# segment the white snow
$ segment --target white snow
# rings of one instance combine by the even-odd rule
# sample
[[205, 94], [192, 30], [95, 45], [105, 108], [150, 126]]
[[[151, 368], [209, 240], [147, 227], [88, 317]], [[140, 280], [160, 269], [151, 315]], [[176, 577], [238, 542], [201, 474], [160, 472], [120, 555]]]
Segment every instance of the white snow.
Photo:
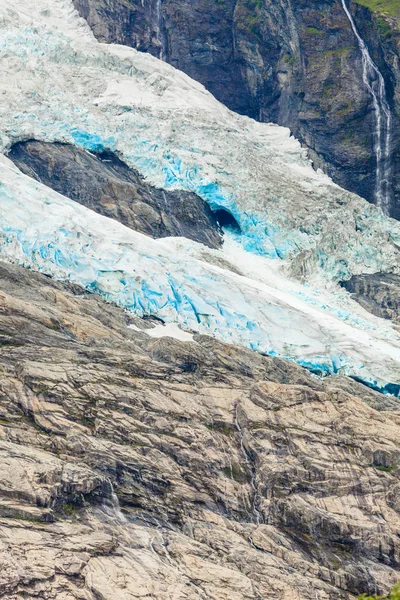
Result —
[[352, 375], [380, 388], [400, 382], [400, 336], [390, 324], [368, 314], [334, 283], [355, 273], [382, 271], [399, 272], [400, 225], [369, 204], [335, 185], [322, 172], [314, 172], [298, 142], [284, 129], [235, 115], [218, 103], [201, 85], [157, 59], [128, 48], [98, 44], [68, 0], [0, 0], [0, 153], [20, 139], [73, 142], [91, 152], [104, 148], [117, 152], [128, 164], [137, 168], [152, 183], [166, 188], [177, 187], [195, 191], [214, 207], [229, 209], [242, 227], [242, 236], [227, 233], [224, 248], [215, 252], [183, 239], [153, 240], [96, 214], [22, 175], [3, 158], [0, 163], [0, 257], [81, 284], [139, 315], [153, 314], [170, 323], [161, 331], [181, 335], [179, 326], [268, 353], [283, 356], [324, 373], [337, 372]]

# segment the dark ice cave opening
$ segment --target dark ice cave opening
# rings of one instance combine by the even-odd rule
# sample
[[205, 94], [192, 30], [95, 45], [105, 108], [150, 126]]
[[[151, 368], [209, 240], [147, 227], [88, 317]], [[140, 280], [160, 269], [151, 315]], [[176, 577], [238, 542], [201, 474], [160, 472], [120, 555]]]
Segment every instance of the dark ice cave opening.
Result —
[[218, 223], [221, 228], [228, 228], [232, 230], [237, 233], [241, 233], [241, 229], [240, 226], [232, 214], [226, 210], [221, 208], [215, 211], [214, 210], [214, 214]]

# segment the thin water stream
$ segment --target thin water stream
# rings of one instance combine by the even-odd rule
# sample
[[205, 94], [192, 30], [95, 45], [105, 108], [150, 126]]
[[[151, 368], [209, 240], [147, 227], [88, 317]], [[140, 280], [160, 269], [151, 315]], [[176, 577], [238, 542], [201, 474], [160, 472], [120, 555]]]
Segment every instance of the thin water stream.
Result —
[[342, 5], [358, 43], [362, 55], [363, 81], [364, 85], [371, 97], [375, 114], [374, 148], [376, 159], [376, 205], [382, 209], [386, 214], [390, 214], [391, 204], [391, 178], [392, 174], [391, 157], [392, 117], [390, 108], [387, 98], [384, 78], [376, 64], [372, 59], [367, 46], [359, 32], [345, 0], [342, 0]]
[[118, 498], [116, 494], [112, 483], [110, 479], [106, 479], [107, 483], [109, 487], [109, 495], [104, 501], [103, 505], [103, 509], [108, 515], [114, 519], [120, 524], [126, 523], [126, 519], [121, 510]]
[[166, 51], [166, 46], [163, 31], [162, 8], [162, 0], [156, 0], [156, 27], [157, 39], [160, 45], [160, 51], [159, 60], [165, 60], [166, 54], [165, 49]]

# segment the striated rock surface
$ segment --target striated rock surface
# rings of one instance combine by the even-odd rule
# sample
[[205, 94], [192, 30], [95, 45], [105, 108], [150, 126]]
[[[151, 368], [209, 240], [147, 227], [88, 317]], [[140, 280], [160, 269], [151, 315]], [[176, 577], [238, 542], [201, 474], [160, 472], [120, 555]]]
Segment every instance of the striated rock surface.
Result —
[[67, 144], [30, 141], [13, 144], [8, 156], [23, 172], [71, 199], [105, 216], [110, 217], [135, 230], [157, 238], [169, 236], [182, 236], [216, 248], [221, 245], [222, 238], [216, 217], [206, 202], [194, 193], [159, 189], [148, 184], [135, 170], [130, 168], [114, 154], [110, 152], [94, 154]]
[[356, 377], [380, 390], [393, 385], [400, 395], [399, 336], [390, 324], [369, 315], [334, 284], [362, 272], [399, 272], [400, 224], [387, 218], [372, 205], [332, 183], [323, 173], [314, 171], [299, 144], [284, 127], [254, 121], [228, 110], [197, 82], [155, 57], [124, 46], [98, 43], [87, 25], [73, 9], [70, 0], [24, 0], [18, 6], [6, 0], [0, 6], [0, 26], [5, 40], [0, 49], [2, 74], [0, 149], [6, 154], [14, 143], [26, 139], [68, 143], [92, 153], [111, 151], [155, 187], [196, 192], [214, 211], [225, 210], [238, 225], [235, 232], [226, 230], [225, 245], [203, 261], [204, 247], [189, 240], [172, 238], [153, 240], [109, 218], [95, 213], [20, 172], [6, 156], [0, 156], [1, 252], [3, 259], [80, 285], [142, 316], [149, 313], [171, 323], [180, 322], [200, 333], [296, 361], [318, 373], [336, 373]]
[[399, 579], [400, 555], [400, 413], [398, 401], [371, 391], [352, 380], [338, 377], [319, 380], [295, 365], [200, 336], [189, 343], [148, 334], [153, 323], [132, 316], [77, 288], [14, 266], [0, 264], [0, 597], [9, 599], [124, 600], [151, 598], [155, 600], [196, 600], [325, 599], [352, 598], [360, 592], [385, 592]]
[[357, 275], [342, 284], [362, 306], [374, 314], [381, 317], [392, 320], [400, 325], [400, 277], [394, 274], [377, 273], [366, 275]]
[[[363, 83], [361, 52], [340, 0], [268, 0], [264, 2], [253, 0], [129, 0], [74, 0], [74, 5], [89, 24], [99, 41], [125, 44], [150, 53], [170, 63], [200, 82], [231, 109], [262, 121], [272, 121], [290, 128], [296, 137], [310, 148], [315, 165], [322, 168], [340, 185], [374, 202], [376, 166], [374, 152], [375, 117], [370, 94]], [[391, 215], [400, 219], [400, 181], [398, 176], [400, 156], [400, 71], [398, 58], [400, 46], [400, 13], [393, 3], [352, 0], [349, 4], [357, 25], [385, 79], [388, 97], [392, 110], [393, 193]]]

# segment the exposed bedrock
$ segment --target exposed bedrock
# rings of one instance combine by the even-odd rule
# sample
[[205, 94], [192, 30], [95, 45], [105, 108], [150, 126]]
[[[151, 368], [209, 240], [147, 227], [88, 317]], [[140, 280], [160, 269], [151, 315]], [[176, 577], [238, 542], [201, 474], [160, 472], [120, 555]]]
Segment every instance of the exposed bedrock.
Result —
[[81, 290], [18, 267], [0, 264], [0, 597], [9, 599], [124, 600], [135, 598], [203, 600], [350, 599], [362, 592], [385, 593], [397, 581], [400, 567], [400, 450], [400, 414], [398, 401], [372, 391], [347, 378], [316, 379], [296, 365], [201, 336], [188, 343], [171, 338], [156, 339], [145, 333], [153, 326]]
[[[150, 0], [74, 0], [75, 6], [87, 21], [100, 41], [126, 44], [161, 57], [202, 83], [221, 101], [234, 110], [262, 121], [271, 121], [290, 127], [294, 134], [310, 149], [315, 165], [329, 173], [338, 184], [374, 202], [376, 169], [373, 134], [376, 125], [371, 96], [363, 83], [361, 52], [340, 0], [266, 0], [262, 2], [255, 0]], [[392, 110], [393, 198], [391, 215], [400, 219], [400, 70], [399, 66], [400, 30], [399, 18], [370, 11], [353, 0], [349, 3], [357, 25], [386, 81], [387, 94]]]
[[346, 282], [342, 282], [342, 286], [352, 293], [352, 297], [365, 308], [377, 316], [392, 320], [400, 326], [400, 276], [392, 274], [376, 273], [365, 275], [356, 275]]
[[29, 141], [15, 144], [11, 149], [8, 156], [23, 172], [71, 199], [103, 215], [114, 219], [135, 230], [156, 238], [171, 236], [182, 236], [203, 243], [212, 248], [218, 248], [223, 240], [217, 218], [206, 203], [196, 194], [183, 191], [165, 191], [150, 185], [134, 170], [130, 168], [114, 154], [105, 152], [96, 155], [66, 144]]

